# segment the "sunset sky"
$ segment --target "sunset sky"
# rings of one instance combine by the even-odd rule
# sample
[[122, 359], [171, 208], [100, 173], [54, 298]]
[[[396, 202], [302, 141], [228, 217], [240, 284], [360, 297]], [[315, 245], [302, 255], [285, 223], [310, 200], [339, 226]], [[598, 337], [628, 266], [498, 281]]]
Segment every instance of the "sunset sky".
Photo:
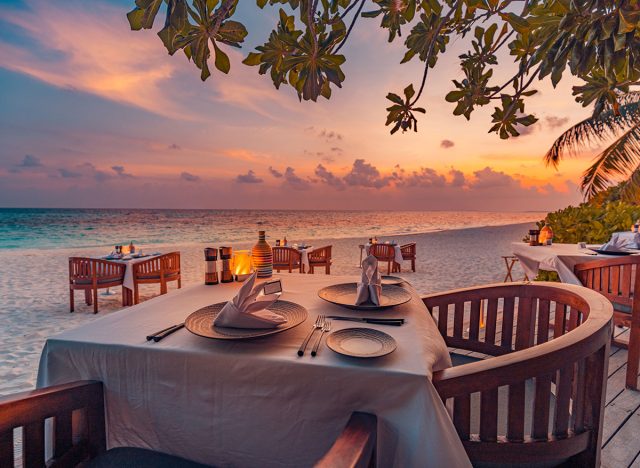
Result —
[[[565, 161], [558, 170], [544, 166], [541, 158], [558, 133], [589, 114], [571, 98], [571, 79], [564, 79], [555, 91], [547, 82], [536, 85], [541, 92], [527, 104], [540, 121], [521, 137], [504, 141], [489, 133], [491, 108], [476, 111], [470, 122], [452, 115], [453, 105], [443, 101], [453, 79], [461, 77], [456, 56], [467, 48], [466, 41], [456, 42], [431, 75], [422, 103], [428, 114], [419, 121], [420, 132], [390, 135], [385, 123], [388, 91], [399, 93], [409, 83], [419, 84], [422, 66], [420, 62], [398, 65], [403, 55], [401, 42], [387, 44], [387, 33], [378, 27], [379, 19], [361, 19], [345, 49], [347, 80], [329, 101], [300, 103], [290, 87], [276, 91], [269, 79], [239, 62], [254, 46], [262, 43], [276, 22], [277, 8], [258, 9], [252, 1], [241, 2], [237, 15], [250, 30], [243, 50], [231, 52], [232, 68], [228, 77], [216, 71], [205, 84], [199, 80], [199, 72], [181, 52], [170, 58], [154, 31], [130, 32], [125, 15], [133, 6], [133, 0], [41, 0], [3, 2], [0, 10], [0, 206], [83, 207], [250, 208], [337, 209], [550, 210], [581, 201], [576, 183], [595, 152]], [[506, 76], [512, 69], [507, 57], [498, 74]]]

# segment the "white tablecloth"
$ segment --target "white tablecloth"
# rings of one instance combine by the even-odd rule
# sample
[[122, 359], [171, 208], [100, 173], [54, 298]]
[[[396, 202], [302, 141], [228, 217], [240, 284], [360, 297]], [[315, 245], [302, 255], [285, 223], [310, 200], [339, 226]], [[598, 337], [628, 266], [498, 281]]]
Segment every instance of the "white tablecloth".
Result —
[[124, 279], [123, 284], [126, 288], [133, 290], [134, 286], [133, 275], [133, 264], [141, 262], [149, 259], [153, 257], [161, 255], [160, 253], [153, 253], [155, 254], [145, 255], [144, 257], [124, 259], [112, 259], [104, 257], [99, 258], [114, 262], [120, 263], [124, 263], [126, 266]]
[[592, 255], [586, 252], [594, 252], [584, 249], [580, 249], [577, 244], [554, 244], [550, 246], [531, 246], [522, 242], [514, 242], [512, 245], [513, 253], [520, 261], [522, 266], [528, 277], [532, 280], [535, 278], [539, 270], [549, 271], [553, 271], [557, 272], [559, 277], [562, 282], [571, 284], [582, 285], [574, 273], [574, 268], [576, 264], [595, 260], [614, 258], [612, 256], [600, 255]]
[[[378, 466], [417, 467], [466, 467], [470, 464], [447, 412], [430, 380], [432, 371], [448, 367], [451, 359], [436, 327], [417, 295], [408, 303], [388, 311], [375, 313], [385, 317], [406, 317], [407, 323], [401, 327], [370, 325], [391, 334], [399, 344], [396, 351], [380, 359], [360, 360], [339, 356], [323, 345], [317, 357], [298, 357], [295, 353], [318, 313], [348, 315], [357, 313], [325, 302], [317, 297], [317, 290], [330, 284], [356, 280], [352, 277], [280, 275], [284, 290], [283, 299], [300, 303], [310, 311], [305, 324], [272, 337], [247, 341], [223, 342], [195, 336], [183, 329], [157, 343], [145, 342], [145, 335], [183, 320], [190, 313], [206, 305], [231, 298], [240, 285], [236, 283], [188, 287], [111, 314], [79, 328], [48, 339], [42, 354], [38, 376], [39, 387], [82, 379], [96, 379], [105, 383], [109, 446], [129, 445], [147, 447], [202, 462], [223, 466], [298, 467], [312, 465], [330, 447], [353, 411], [371, 412], [378, 416]], [[333, 321], [333, 330], [360, 325], [355, 323]]]
[[302, 264], [307, 272], [309, 271], [309, 266], [310, 268], [308, 254], [313, 250], [312, 247], [309, 247], [304, 249], [300, 249], [301, 256], [301, 260]]

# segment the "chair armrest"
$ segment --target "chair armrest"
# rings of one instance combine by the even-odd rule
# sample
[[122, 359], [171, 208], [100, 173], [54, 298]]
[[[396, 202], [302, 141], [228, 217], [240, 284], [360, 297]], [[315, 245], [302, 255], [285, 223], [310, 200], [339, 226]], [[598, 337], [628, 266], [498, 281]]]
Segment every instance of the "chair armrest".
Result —
[[351, 416], [347, 424], [341, 434], [330, 449], [316, 465], [316, 468], [359, 468], [375, 466], [375, 459], [377, 431], [377, 416], [366, 413], [355, 412]]
[[[45, 420], [53, 416], [54, 450], [52, 465], [63, 460], [79, 462], [104, 451], [106, 447], [103, 388], [102, 383], [95, 381], [79, 381], [0, 397], [0, 461], [10, 461], [13, 457], [13, 429], [23, 427], [23, 452], [25, 467], [45, 465], [44, 454], [45, 437], [44, 430]], [[80, 409], [82, 414], [73, 413]]]

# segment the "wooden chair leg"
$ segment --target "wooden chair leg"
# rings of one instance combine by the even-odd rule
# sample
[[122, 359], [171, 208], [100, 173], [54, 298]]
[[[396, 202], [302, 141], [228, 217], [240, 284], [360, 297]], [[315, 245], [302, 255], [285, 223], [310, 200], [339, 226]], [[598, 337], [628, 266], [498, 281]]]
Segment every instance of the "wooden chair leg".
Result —
[[137, 282], [135, 285], [134, 283], [134, 304], [138, 304], [139, 302], [139, 290]]
[[167, 283], [164, 277], [164, 276], [161, 277], [160, 288], [160, 294], [163, 295], [167, 293]]
[[632, 326], [630, 332], [628, 350], [626, 381], [626, 387], [634, 390], [638, 390], [637, 380], [640, 362], [640, 326]]
[[330, 264], [327, 264], [325, 269], [325, 273], [328, 275], [330, 275]]
[[124, 307], [128, 305], [127, 300], [127, 290], [123, 285], [122, 288], [122, 306]]
[[74, 312], [74, 289], [70, 288], [69, 290], [70, 296], [70, 313], [73, 312]]
[[97, 314], [98, 312], [98, 288], [96, 287], [93, 291], [94, 310], [94, 314]]
[[84, 292], [86, 305], [91, 305], [92, 303], [92, 297], [91, 290], [89, 289], [85, 289]]
[[391, 273], [391, 267], [392, 263], [393, 262], [389, 261], [388, 262], [387, 274], [390, 275]]
[[415, 259], [412, 259], [411, 262], [412, 267], [412, 271], [415, 272], [416, 270], [415, 263]]
[[177, 285], [178, 289], [181, 289], [181, 278], [182, 277], [178, 276]]

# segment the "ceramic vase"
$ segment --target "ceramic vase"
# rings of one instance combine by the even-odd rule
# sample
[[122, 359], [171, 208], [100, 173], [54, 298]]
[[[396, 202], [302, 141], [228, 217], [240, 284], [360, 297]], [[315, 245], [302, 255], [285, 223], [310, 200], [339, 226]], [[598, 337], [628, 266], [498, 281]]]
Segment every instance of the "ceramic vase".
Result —
[[265, 238], [265, 231], [259, 231], [259, 239], [257, 244], [252, 249], [252, 259], [254, 268], [257, 273], [257, 277], [262, 278], [267, 278], [272, 276], [273, 270], [273, 255], [271, 246], [268, 243]]

